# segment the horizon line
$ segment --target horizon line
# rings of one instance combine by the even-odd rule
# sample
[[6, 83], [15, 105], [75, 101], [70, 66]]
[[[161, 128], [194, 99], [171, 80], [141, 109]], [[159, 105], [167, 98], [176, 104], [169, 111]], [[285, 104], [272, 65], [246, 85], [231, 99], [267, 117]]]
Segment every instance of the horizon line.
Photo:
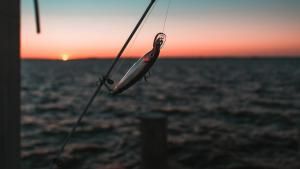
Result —
[[[265, 55], [259, 55], [255, 56], [186, 56], [168, 56], [160, 57], [159, 59], [201, 59], [300, 59], [300, 55], [287, 56], [283, 55], [273, 56]], [[92, 57], [78, 58], [68, 59], [68, 61], [85, 60], [112, 60], [116, 58], [114, 57], [106, 56], [108, 57]], [[22, 57], [19, 59], [24, 60], [41, 60], [58, 61], [62, 61], [62, 59], [48, 58], [44, 58], [26, 57]], [[137, 59], [141, 57], [125, 57], [127, 56], [120, 58], [122, 59]]]

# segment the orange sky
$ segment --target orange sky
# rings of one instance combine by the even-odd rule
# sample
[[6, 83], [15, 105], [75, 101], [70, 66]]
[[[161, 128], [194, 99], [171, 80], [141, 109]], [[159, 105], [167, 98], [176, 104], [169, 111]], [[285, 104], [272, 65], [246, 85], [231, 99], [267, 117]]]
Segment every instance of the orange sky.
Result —
[[[260, 7], [254, 5], [245, 7], [242, 5], [236, 7], [228, 6], [231, 4], [208, 4], [210, 1], [189, 1], [193, 4], [184, 4], [179, 0], [173, 0], [166, 26], [167, 41], [162, 53], [163, 58], [169, 56], [192, 57], [213, 57], [236, 56], [240, 57], [247, 56], [300, 56], [300, 12], [296, 10], [290, 5], [283, 6], [282, 4]], [[105, 10], [109, 4], [104, 3], [98, 4], [99, 1], [88, 1], [84, 2], [76, 0], [71, 4], [65, 0], [60, 1], [66, 5], [61, 6], [57, 5], [59, 1], [55, 0], [45, 3], [41, 2], [42, 34], [38, 35], [35, 32], [32, 4], [27, 0], [23, 0], [22, 5], [21, 54], [23, 58], [61, 59], [64, 57], [69, 59], [103, 57], [114, 57], [118, 52], [147, 5], [148, 1], [132, 1], [118, 6], [118, 11]], [[136, 38], [129, 46], [124, 55], [127, 56], [140, 56], [151, 49], [153, 39], [156, 33], [160, 32], [162, 29], [166, 5], [165, 1], [158, 3]], [[113, 0], [107, 3], [112, 3], [118, 0]], [[134, 5], [139, 6], [139, 8], [133, 8]]]

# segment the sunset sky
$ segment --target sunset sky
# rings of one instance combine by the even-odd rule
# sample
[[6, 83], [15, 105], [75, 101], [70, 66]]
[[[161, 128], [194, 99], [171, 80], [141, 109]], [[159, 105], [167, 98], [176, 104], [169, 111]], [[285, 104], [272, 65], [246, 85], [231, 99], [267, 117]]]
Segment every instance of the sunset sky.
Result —
[[[226, 56], [231, 57], [236, 56], [240, 57], [253, 56], [300, 56], [300, 0], [171, 0], [171, 4], [165, 31], [167, 35], [167, 41], [162, 52], [163, 57], [222, 57]], [[36, 34], [34, 18], [33, 4], [32, 0], [22, 0], [21, 47], [22, 58], [67, 59], [105, 57], [114, 57], [118, 52], [147, 6], [150, 0], [40, 0], [42, 34]], [[151, 49], [154, 36], [163, 29], [164, 19], [168, 4], [168, 0], [158, 0], [151, 13], [135, 39], [129, 46], [124, 55], [129, 56], [141, 56]]]

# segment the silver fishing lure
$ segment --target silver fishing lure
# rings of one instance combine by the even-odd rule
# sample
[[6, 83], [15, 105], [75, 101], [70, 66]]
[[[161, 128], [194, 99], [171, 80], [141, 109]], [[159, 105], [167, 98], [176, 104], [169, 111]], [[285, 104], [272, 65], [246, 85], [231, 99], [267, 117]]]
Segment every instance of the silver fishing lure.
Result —
[[106, 85], [109, 89], [111, 92], [111, 94], [118, 94], [124, 91], [129, 88], [133, 85], [138, 81], [144, 77], [146, 81], [147, 77], [146, 76], [147, 73], [156, 61], [159, 56], [160, 52], [160, 50], [166, 40], [166, 35], [163, 33], [159, 33], [155, 36], [153, 44], [153, 49], [147, 53], [136, 62], [133, 64], [120, 81], [111, 88], [107, 85]]

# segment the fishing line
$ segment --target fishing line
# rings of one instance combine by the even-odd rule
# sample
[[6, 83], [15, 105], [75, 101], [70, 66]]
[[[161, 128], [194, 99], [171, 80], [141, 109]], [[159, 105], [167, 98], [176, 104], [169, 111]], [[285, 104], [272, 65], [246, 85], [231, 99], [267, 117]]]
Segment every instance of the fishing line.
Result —
[[166, 13], [163, 26], [163, 31], [161, 31], [165, 33], [165, 29], [167, 20], [168, 19], [170, 4], [171, 6], [171, 0], [169, 0]]
[[[147, 15], [144, 20], [133, 39], [130, 46], [129, 46], [127, 51], [130, 51], [133, 47], [135, 44], [135, 43], [141, 32], [141, 31], [148, 20], [153, 11], [157, 4], [157, 0], [153, 5], [153, 7], [152, 7]], [[116, 69], [112, 72], [116, 73], [120, 71], [122, 66], [124, 65], [125, 61], [124, 57], [123, 59], [122, 57], [119, 63], [116, 67]]]
[[149, 13], [146, 17], [144, 22], [143, 22], [136, 35], [133, 41], [132, 40], [132, 45], [128, 48], [131, 49], [135, 43], [136, 40], [138, 36], [139, 36], [142, 29], [147, 21], [148, 21], [149, 17], [152, 13], [157, 4], [157, 2], [155, 2]]

